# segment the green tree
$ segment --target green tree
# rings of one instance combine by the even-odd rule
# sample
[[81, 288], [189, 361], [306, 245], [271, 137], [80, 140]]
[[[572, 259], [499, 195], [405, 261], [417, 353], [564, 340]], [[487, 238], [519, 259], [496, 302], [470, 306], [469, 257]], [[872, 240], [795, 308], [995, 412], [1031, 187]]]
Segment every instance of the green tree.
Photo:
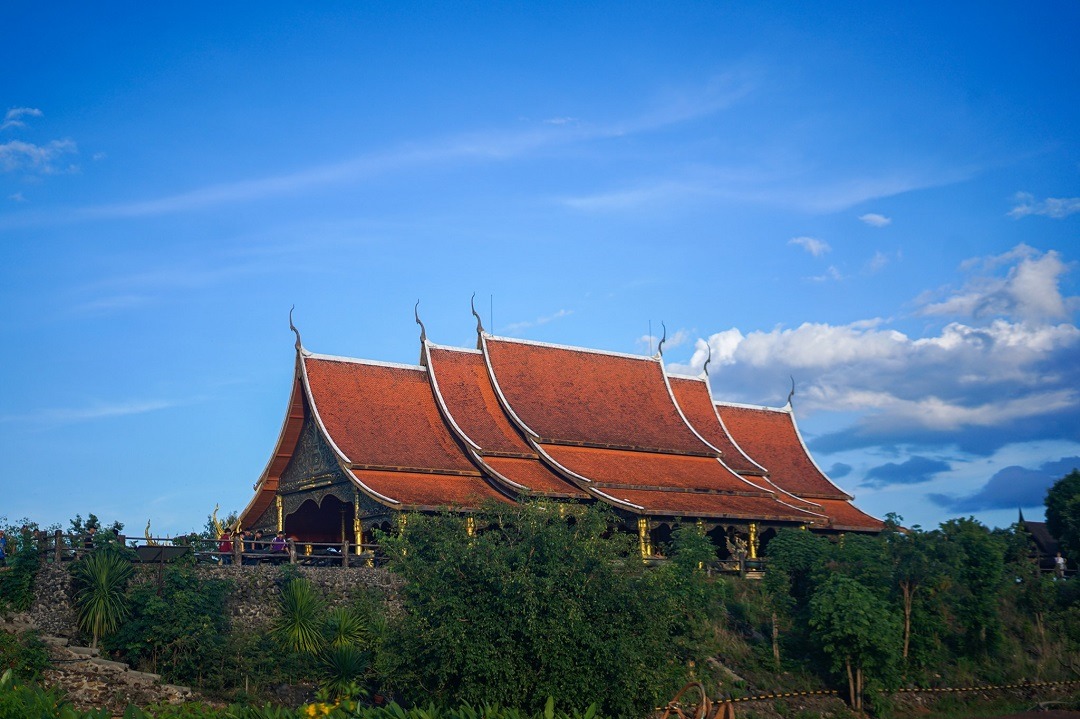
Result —
[[771, 606], [771, 626], [773, 663], [778, 670], [781, 661], [780, 646], [780, 631], [783, 626], [793, 633], [796, 641], [801, 638], [799, 628], [806, 627], [810, 598], [813, 592], [815, 574], [824, 563], [829, 553], [828, 540], [811, 532], [795, 529], [782, 529], [768, 544], [766, 554], [768, 561], [763, 584]]
[[988, 528], [973, 518], [951, 519], [942, 524], [943, 552], [951, 582], [948, 594], [952, 612], [959, 622], [958, 648], [962, 654], [971, 657], [985, 657], [992, 654], [999, 648], [1002, 636], [1002, 623], [998, 608], [1004, 572], [1005, 543], [1001, 538], [992, 534]]
[[1051, 534], [1059, 540], [1064, 554], [1075, 563], [1080, 561], [1080, 469], [1073, 469], [1070, 473], [1057, 481], [1048, 491], [1045, 499], [1047, 528]]
[[567, 511], [547, 502], [488, 508], [476, 517], [477, 533], [470, 538], [460, 517], [410, 515], [401, 534], [381, 540], [391, 558], [390, 568], [406, 580], [402, 591], [403, 613], [391, 620], [384, 651], [376, 658], [377, 670], [391, 688], [409, 700], [509, 704], [531, 711], [541, 708], [549, 696], [568, 697], [585, 704], [596, 701], [609, 716], [640, 717], [671, 695], [688, 672], [668, 648], [674, 621], [671, 598], [637, 558], [632, 534], [611, 531], [617, 520], [603, 509], [577, 506]]
[[907, 662], [910, 650], [912, 630], [912, 621], [919, 594], [932, 591], [941, 578], [945, 569], [938, 552], [938, 535], [925, 532], [916, 526], [904, 532], [888, 531], [884, 536], [886, 555], [891, 572], [891, 580], [898, 593], [903, 616], [902, 631], [902, 659]]
[[863, 694], [868, 675], [881, 680], [888, 678], [895, 664], [900, 644], [899, 624], [885, 602], [852, 578], [839, 574], [832, 574], [815, 592], [810, 602], [810, 625], [814, 637], [831, 661], [833, 671], [844, 671], [849, 689], [850, 706], [857, 711], [863, 711]]
[[92, 647], [97, 648], [98, 639], [115, 631], [130, 612], [125, 592], [127, 583], [133, 573], [131, 562], [119, 552], [104, 550], [87, 554], [73, 567], [76, 588], [75, 601], [80, 628], [92, 634]]

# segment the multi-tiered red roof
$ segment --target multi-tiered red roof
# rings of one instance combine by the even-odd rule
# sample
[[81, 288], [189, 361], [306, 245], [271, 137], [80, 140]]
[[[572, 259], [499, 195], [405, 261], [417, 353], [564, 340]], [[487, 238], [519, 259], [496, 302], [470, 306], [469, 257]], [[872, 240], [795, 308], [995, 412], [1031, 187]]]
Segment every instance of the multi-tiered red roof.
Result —
[[[752, 521], [876, 532], [882, 524], [851, 506], [849, 496], [834, 486], [812, 461], [788, 411], [715, 404], [703, 378], [668, 377], [661, 359], [495, 337], [479, 329], [478, 350], [441, 347], [422, 338], [421, 365], [403, 365], [312, 354], [297, 344], [297, 369], [287, 417], [274, 453], [256, 487], [258, 492], [241, 518], [250, 524], [267, 514], [288, 468], [305, 466], [297, 454], [302, 434], [316, 433], [336, 464], [330, 484], [350, 485], [387, 510], [473, 510], [485, 502], [540, 496], [569, 501], [602, 501], [636, 516]], [[293, 478], [288, 492], [304, 491]]]

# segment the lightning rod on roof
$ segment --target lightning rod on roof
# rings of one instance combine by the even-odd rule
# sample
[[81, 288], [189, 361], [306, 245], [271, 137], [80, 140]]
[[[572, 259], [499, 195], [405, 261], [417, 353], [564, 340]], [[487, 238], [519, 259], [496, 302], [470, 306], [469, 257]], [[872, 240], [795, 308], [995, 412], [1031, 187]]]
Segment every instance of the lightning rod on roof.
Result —
[[295, 347], [298, 351], [302, 348], [301, 336], [298, 330], [294, 325], [292, 316], [296, 305], [292, 305], [289, 312], [289, 326], [291, 330], [295, 333], [296, 337]]
[[707, 343], [707, 347], [708, 355], [703, 367], [703, 372], [706, 378], [708, 377], [708, 367], [711, 361], [711, 344]]
[[420, 326], [421, 332], [420, 339], [422, 343], [427, 341], [426, 333], [426, 329], [418, 314], [418, 307], [421, 300], [418, 299], [414, 307], [414, 314], [416, 323]]
[[663, 335], [658, 345], [657, 349], [657, 353], [659, 357], [663, 357], [663, 352], [662, 348], [666, 340], [666, 326], [662, 320]]
[[795, 393], [795, 382], [793, 376], [789, 375], [791, 382], [791, 390], [787, 400], [787, 404], [789, 407], [792, 406], [792, 400]]

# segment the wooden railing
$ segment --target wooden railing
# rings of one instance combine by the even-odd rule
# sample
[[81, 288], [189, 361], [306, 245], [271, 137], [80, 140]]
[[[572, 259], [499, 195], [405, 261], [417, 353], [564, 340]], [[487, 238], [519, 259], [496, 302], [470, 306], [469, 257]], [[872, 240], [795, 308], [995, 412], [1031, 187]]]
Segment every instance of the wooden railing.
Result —
[[39, 554], [48, 562], [63, 562], [75, 560], [90, 552], [112, 544], [130, 550], [133, 562], [160, 563], [186, 556], [192, 557], [197, 563], [222, 566], [253, 566], [263, 564], [282, 565], [357, 567], [362, 566], [380, 566], [385, 560], [376, 544], [357, 544], [346, 541], [333, 543], [299, 542], [289, 538], [280, 548], [271, 541], [218, 540], [197, 536], [134, 538], [111, 534], [83, 535], [65, 534], [58, 530], [52, 534], [40, 533], [33, 541], [37, 542]]

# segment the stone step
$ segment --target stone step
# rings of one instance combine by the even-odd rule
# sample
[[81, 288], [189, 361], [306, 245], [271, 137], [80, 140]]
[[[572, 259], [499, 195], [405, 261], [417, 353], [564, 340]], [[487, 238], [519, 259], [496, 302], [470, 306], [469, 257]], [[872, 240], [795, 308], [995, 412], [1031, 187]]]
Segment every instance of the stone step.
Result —
[[66, 647], [69, 643], [69, 639], [62, 637], [48, 636], [41, 637], [42, 642], [48, 645], [56, 647]]
[[188, 687], [175, 685], [163, 684], [162, 689], [182, 697], [188, 697], [192, 695], [192, 690]]
[[147, 684], [159, 682], [162, 677], [158, 674], [143, 672], [132, 670], [128, 670], [125, 675], [126, 680], [137, 683], [147, 683]]
[[125, 663], [94, 657], [89, 660], [89, 664], [108, 670], [118, 672], [128, 672], [130, 666]]
[[68, 646], [67, 649], [76, 655], [88, 657], [96, 657], [100, 656], [100, 652], [98, 649], [78, 646]]

